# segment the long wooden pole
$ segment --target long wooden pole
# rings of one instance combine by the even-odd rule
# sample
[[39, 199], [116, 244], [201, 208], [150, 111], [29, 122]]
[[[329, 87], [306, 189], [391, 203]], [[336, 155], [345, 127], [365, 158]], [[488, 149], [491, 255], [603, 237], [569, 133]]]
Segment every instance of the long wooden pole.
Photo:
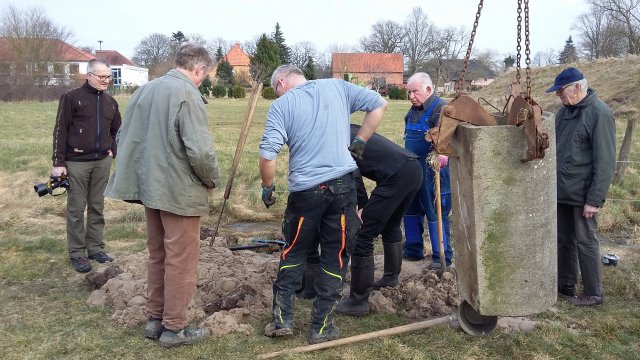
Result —
[[436, 208], [438, 231], [437, 229], [438, 234], [439, 254], [441, 267], [438, 271], [439, 276], [443, 274], [446, 268], [445, 250], [443, 244], [443, 225], [442, 216], [440, 182], [440, 165], [438, 159], [438, 154], [434, 152], [431, 158], [431, 166], [435, 174], [435, 180]]
[[218, 232], [219, 227], [226, 203], [227, 199], [229, 198], [233, 182], [248, 134], [257, 103], [260, 96], [263, 85], [262, 82], [259, 82], [253, 86], [250, 93], [247, 112], [246, 110], [241, 132], [234, 156], [230, 173], [225, 189], [224, 198], [220, 213], [215, 226], [214, 234], [209, 243], [210, 247], [213, 243]]
[[361, 341], [385, 336], [389, 336], [422, 329], [438, 325], [450, 323], [456, 319], [456, 315], [451, 315], [443, 317], [423, 321], [382, 330], [335, 340], [317, 344], [304, 346], [265, 354], [258, 355], [257, 359], [272, 359], [284, 354], [303, 353], [349, 344]]

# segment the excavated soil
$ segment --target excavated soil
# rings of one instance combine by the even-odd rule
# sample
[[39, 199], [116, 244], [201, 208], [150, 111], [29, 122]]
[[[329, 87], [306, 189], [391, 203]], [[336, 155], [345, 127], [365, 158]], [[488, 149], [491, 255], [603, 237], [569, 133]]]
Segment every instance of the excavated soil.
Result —
[[[205, 229], [201, 232], [202, 237], [199, 266], [197, 276], [197, 289], [188, 311], [191, 321], [204, 319], [200, 325], [209, 328], [215, 337], [234, 332], [249, 334], [253, 332], [251, 322], [256, 319], [267, 317], [271, 309], [272, 297], [272, 283], [276, 276], [279, 252], [264, 253], [247, 250], [231, 251], [227, 246], [227, 239], [218, 236], [210, 247], [210, 232]], [[428, 260], [416, 262], [404, 262], [399, 286], [395, 288], [384, 288], [379, 291], [373, 291], [369, 299], [373, 313], [392, 313], [414, 320], [423, 320], [454, 313], [459, 301], [454, 268], [439, 276], [435, 271], [427, 270]], [[148, 252], [144, 252], [118, 257], [111, 263], [100, 265], [85, 277], [85, 283], [92, 291], [87, 300], [88, 306], [108, 306], [113, 309], [112, 320], [117, 324], [124, 326], [138, 325], [146, 321], [143, 309], [146, 302], [146, 269]], [[381, 277], [383, 258], [378, 254], [375, 258], [376, 268], [376, 278]], [[346, 283], [343, 293], [347, 295], [349, 287]]]

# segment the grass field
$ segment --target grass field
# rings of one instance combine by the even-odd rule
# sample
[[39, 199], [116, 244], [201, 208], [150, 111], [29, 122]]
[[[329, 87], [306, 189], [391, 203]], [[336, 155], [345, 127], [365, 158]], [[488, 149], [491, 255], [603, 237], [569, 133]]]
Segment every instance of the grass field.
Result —
[[[0, 359], [251, 359], [258, 354], [305, 345], [306, 334], [285, 340], [272, 340], [261, 335], [267, 317], [256, 323], [253, 335], [232, 335], [209, 339], [201, 344], [167, 351], [142, 337], [142, 325], [130, 328], [118, 327], [110, 321], [108, 308], [89, 308], [85, 304], [89, 291], [82, 286], [83, 275], [74, 272], [68, 264], [65, 235], [65, 197], [39, 197], [33, 191], [32, 185], [47, 179], [50, 170], [51, 138], [57, 103], [0, 103]], [[634, 202], [640, 183], [636, 165], [629, 173], [623, 184], [615, 185], [611, 192], [624, 201], [609, 201], [601, 214], [608, 235], [617, 241], [606, 241], [602, 248], [618, 253], [622, 259], [618, 268], [604, 268], [605, 305], [597, 309], [578, 309], [561, 300], [551, 310], [530, 317], [540, 322], [540, 326], [530, 333], [496, 331], [485, 337], [472, 337], [461, 331], [445, 327], [438, 327], [307, 354], [283, 357], [289, 359], [551, 359], [559, 358], [636, 359], [640, 356], [640, 252], [637, 228], [640, 203]], [[269, 101], [260, 100], [223, 221], [276, 221], [280, 219], [286, 200], [287, 153], [279, 155], [276, 185], [279, 199], [275, 207], [265, 210], [259, 197], [258, 146]], [[107, 250], [116, 256], [145, 249], [144, 216], [141, 208], [118, 201], [106, 200], [106, 234]], [[228, 174], [247, 104], [245, 100], [213, 99], [208, 106], [210, 125], [223, 173]], [[388, 315], [374, 315], [362, 318], [336, 317], [344, 337], [408, 323], [403, 317]], [[392, 101], [379, 132], [397, 142], [402, 140], [402, 119], [409, 102]], [[211, 215], [203, 219], [203, 224], [212, 224], [220, 210], [224, 189], [223, 183], [211, 197]], [[303, 301], [298, 308], [303, 322], [308, 317], [309, 303]], [[632, 151], [633, 159], [639, 160], [640, 152], [636, 143]], [[362, 115], [355, 114], [352, 121], [360, 124]], [[127, 98], [119, 98], [122, 110], [126, 107]], [[620, 138], [626, 124], [618, 122]]]

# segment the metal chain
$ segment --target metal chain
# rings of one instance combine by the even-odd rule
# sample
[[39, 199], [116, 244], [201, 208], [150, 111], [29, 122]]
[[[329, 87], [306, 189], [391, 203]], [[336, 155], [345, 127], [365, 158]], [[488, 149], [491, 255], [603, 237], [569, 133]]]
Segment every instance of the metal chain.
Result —
[[531, 98], [531, 78], [530, 57], [530, 39], [529, 34], [530, 36], [529, 19], [529, 0], [524, 0], [525, 24], [525, 38], [526, 72], [527, 96], [529, 98]]
[[516, 83], [520, 84], [520, 80], [521, 74], [520, 76], [521, 62], [521, 35], [522, 29], [521, 25], [522, 19], [522, 7], [521, 9], [522, 0], [518, 0], [517, 14], [517, 45], [516, 50], [517, 48], [516, 65]]
[[466, 55], [464, 59], [463, 68], [462, 68], [459, 82], [456, 86], [456, 91], [457, 95], [460, 95], [462, 88], [463, 83], [464, 85], [464, 76], [467, 68], [473, 45], [474, 39], [477, 29], [483, 5], [483, 0], [480, 0], [479, 3], [478, 8], [473, 26], [471, 33], [467, 50]]

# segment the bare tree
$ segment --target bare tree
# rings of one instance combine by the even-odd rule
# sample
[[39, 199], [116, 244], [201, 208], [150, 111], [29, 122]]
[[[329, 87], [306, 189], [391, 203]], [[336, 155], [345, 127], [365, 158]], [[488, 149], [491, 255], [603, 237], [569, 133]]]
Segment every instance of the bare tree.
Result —
[[431, 48], [431, 44], [434, 43], [436, 30], [434, 25], [430, 22], [427, 16], [423, 11], [421, 7], [414, 7], [404, 23], [405, 36], [405, 40], [403, 44], [403, 52], [407, 62], [407, 66], [409, 73], [415, 73], [417, 68], [421, 62], [428, 58]]
[[209, 42], [212, 46], [214, 49], [214, 53], [219, 48], [221, 48], [224, 54], [225, 53], [226, 54], [231, 47], [235, 42], [232, 42], [228, 41], [221, 37], [217, 37], [210, 39]]
[[625, 29], [625, 33], [628, 43], [628, 53], [633, 54], [640, 54], [640, 0], [589, 0], [589, 2], [593, 7], [594, 11], [599, 12], [606, 12]]
[[503, 59], [498, 51], [494, 49], [481, 49], [474, 53], [473, 57], [478, 61], [488, 67], [492, 71], [499, 74], [502, 69], [503, 71], [503, 64], [502, 59]]
[[257, 44], [259, 37], [257, 37], [252, 40], [245, 41], [242, 45], [242, 49], [251, 57], [255, 55]]
[[217, 49], [217, 46], [212, 42], [204, 38], [204, 36], [198, 33], [192, 33], [187, 35], [188, 41], [199, 45], [204, 47], [209, 53], [212, 57], [214, 55]]
[[399, 23], [389, 20], [380, 20], [371, 26], [371, 32], [368, 36], [360, 38], [360, 44], [364, 52], [377, 53], [396, 53], [401, 51], [404, 38], [404, 28]]
[[598, 11], [596, 8], [592, 7], [589, 12], [581, 14], [577, 19], [573, 28], [579, 31], [578, 42], [581, 53], [586, 59], [595, 59], [603, 57], [617, 57], [625, 53], [628, 48], [626, 35], [623, 27], [607, 12]]
[[290, 48], [291, 52], [291, 63], [301, 69], [306, 65], [310, 57], [317, 61], [317, 51], [314, 44], [308, 41], [303, 41], [295, 44]]
[[456, 66], [457, 62], [447, 61], [449, 60], [458, 59], [463, 49], [466, 49], [470, 35], [465, 31], [464, 27], [456, 28], [452, 27], [448, 27], [441, 29], [434, 27], [435, 40], [432, 44], [431, 49], [431, 56], [435, 61], [435, 73], [431, 74], [435, 83], [436, 88], [444, 73], [445, 74], [449, 73], [452, 70], [450, 66]]
[[154, 33], [141, 40], [135, 48], [132, 60], [140, 65], [149, 69], [149, 73], [151, 77], [156, 77], [162, 75], [167, 68], [172, 52], [171, 39], [166, 35], [158, 33]]
[[44, 9], [35, 7], [22, 11], [13, 6], [9, 6], [0, 14], [0, 36], [7, 38], [12, 54], [10, 61], [14, 64], [14, 71], [9, 78], [5, 79], [9, 84], [18, 85], [36, 85], [41, 86], [48, 85], [53, 75], [50, 68], [56, 63], [61, 62], [62, 46], [72, 37], [72, 33], [65, 28], [57, 25], [47, 17]]

